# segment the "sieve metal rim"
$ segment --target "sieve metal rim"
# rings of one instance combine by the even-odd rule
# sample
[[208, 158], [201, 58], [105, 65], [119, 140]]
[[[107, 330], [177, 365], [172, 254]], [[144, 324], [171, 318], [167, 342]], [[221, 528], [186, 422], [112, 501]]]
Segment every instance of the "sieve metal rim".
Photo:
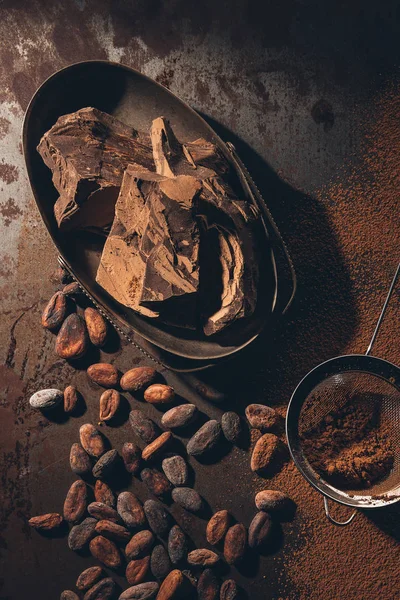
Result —
[[389, 499], [373, 500], [369, 503], [345, 496], [344, 493], [337, 492], [321, 479], [317, 479], [307, 462], [301, 448], [301, 442], [299, 437], [298, 426], [301, 408], [308, 396], [317, 385], [330, 376], [350, 372], [364, 372], [381, 378], [400, 390], [400, 368], [384, 359], [362, 354], [352, 354], [335, 357], [320, 364], [311, 370], [300, 382], [294, 391], [289, 402], [286, 419], [286, 436], [291, 457], [302, 476], [307, 480], [310, 485], [324, 497], [325, 507], [327, 511], [326, 499], [330, 499], [341, 504], [355, 508], [372, 509], [396, 503], [400, 500], [400, 496]]

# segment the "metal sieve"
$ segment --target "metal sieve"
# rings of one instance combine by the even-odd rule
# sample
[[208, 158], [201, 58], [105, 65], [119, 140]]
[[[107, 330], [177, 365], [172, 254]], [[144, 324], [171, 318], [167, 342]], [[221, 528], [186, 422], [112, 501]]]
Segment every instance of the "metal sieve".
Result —
[[[343, 526], [349, 524], [356, 514], [355, 510], [347, 521], [338, 521], [330, 515], [328, 500], [330, 499], [347, 506], [366, 509], [382, 507], [400, 501], [400, 368], [385, 360], [370, 355], [400, 272], [400, 263], [397, 268], [373, 335], [365, 355], [349, 355], [336, 357], [321, 364], [308, 373], [297, 386], [289, 403], [286, 421], [286, 432], [290, 453], [299, 471], [310, 484], [323, 495], [326, 516], [334, 524]], [[367, 483], [360, 482], [352, 487], [332, 480], [330, 473], [316, 465], [315, 457], [321, 451], [320, 457], [325, 460], [323, 444], [318, 441], [313, 447], [312, 437], [307, 438], [311, 432], [322, 432], [321, 424], [330, 423], [333, 415], [344, 414], [348, 407], [358, 419], [362, 419], [363, 415], [374, 415], [378, 444], [382, 441], [382, 448], [388, 445], [393, 455], [391, 463], [381, 477]], [[374, 435], [367, 428], [365, 435]], [[353, 433], [357, 436], [357, 427]]]

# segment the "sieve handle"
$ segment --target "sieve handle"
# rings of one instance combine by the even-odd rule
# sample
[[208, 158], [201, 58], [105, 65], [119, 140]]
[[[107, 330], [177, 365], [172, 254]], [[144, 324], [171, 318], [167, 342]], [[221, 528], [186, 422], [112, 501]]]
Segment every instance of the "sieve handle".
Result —
[[366, 352], [366, 355], [369, 355], [372, 349], [373, 345], [375, 341], [380, 327], [382, 322], [389, 302], [393, 293], [397, 279], [400, 273], [400, 264], [399, 262], [395, 273], [389, 290], [376, 326], [369, 345]]
[[354, 511], [350, 518], [345, 521], [338, 521], [332, 517], [329, 510], [329, 506], [327, 497], [324, 496], [324, 507], [326, 516], [330, 522], [334, 524], [334, 525], [341, 526], [341, 527], [349, 525], [353, 520], [357, 513], [357, 511]]

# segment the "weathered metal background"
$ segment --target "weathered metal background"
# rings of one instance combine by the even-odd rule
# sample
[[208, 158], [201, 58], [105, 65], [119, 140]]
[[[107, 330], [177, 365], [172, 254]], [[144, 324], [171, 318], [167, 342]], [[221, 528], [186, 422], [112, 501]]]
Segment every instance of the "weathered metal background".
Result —
[[[56, 264], [56, 255], [34, 205], [24, 168], [20, 137], [23, 115], [32, 94], [47, 76], [70, 62], [99, 58], [123, 62], [160, 81], [209, 118], [224, 139], [233, 141], [261, 187], [294, 256], [301, 282], [297, 303], [270, 345], [266, 340], [236, 364], [218, 372], [213, 378], [241, 413], [250, 400], [283, 405], [301, 376], [322, 360], [339, 353], [363, 351], [399, 255], [399, 230], [396, 164], [383, 202], [374, 186], [369, 194], [367, 176], [355, 195], [354, 172], [365, 158], [364, 146], [381, 97], [398, 83], [398, 23], [395, 18], [395, 3], [298, 1], [206, 0], [202, 3], [178, 0], [98, 1], [70, 0], [60, 3], [16, 0], [0, 1], [0, 335], [0, 418], [0, 524], [1, 600], [55, 599], [64, 588], [72, 588], [77, 576], [92, 560], [69, 553], [65, 538], [48, 540], [30, 531], [25, 522], [33, 514], [61, 509], [64, 495], [73, 478], [68, 469], [68, 452], [82, 422], [96, 422], [98, 392], [89, 385], [84, 372], [77, 372], [53, 354], [53, 337], [40, 326], [40, 311], [55, 287], [48, 279]], [[366, 565], [358, 595], [341, 593], [340, 582], [353, 578], [352, 557], [346, 558], [350, 539], [328, 525], [317, 530], [313, 520], [319, 496], [311, 494], [312, 506], [307, 504], [301, 479], [294, 474], [291, 492], [299, 503], [298, 519], [284, 526], [283, 548], [233, 574], [252, 600], [275, 598], [316, 598], [311, 589], [306, 595], [296, 584], [296, 556], [308, 535], [315, 547], [309, 558], [311, 578], [319, 578], [321, 561], [333, 567], [323, 572], [332, 578], [331, 592], [324, 598], [378, 598], [388, 600], [399, 596], [398, 511], [375, 519], [359, 516], [352, 531], [361, 541], [350, 551]], [[247, 452], [236, 448], [213, 466], [195, 465], [197, 488], [214, 510], [227, 508], [248, 525], [254, 512], [253, 493], [268, 484], [250, 475]], [[62, 387], [74, 381], [87, 399], [87, 413], [79, 418], [52, 424], [28, 406], [30, 393], [48, 385]], [[398, 303], [390, 314], [392, 324], [385, 326], [378, 349], [388, 359], [399, 362]], [[197, 545], [204, 542], [205, 520], [186, 517], [174, 507], [173, 512]], [[105, 357], [123, 370], [143, 361], [139, 353], [129, 346]], [[127, 423], [118, 429], [109, 428], [106, 433], [117, 448], [131, 436]], [[187, 399], [191, 395], [173, 375], [165, 375]], [[335, 553], [315, 533], [321, 531], [334, 540]], [[200, 402], [205, 414], [219, 416], [222, 410]], [[374, 213], [384, 209], [384, 226], [374, 224]], [[343, 186], [340, 200], [332, 191], [334, 184]], [[145, 490], [136, 482], [133, 488], [144, 498]], [[144, 409], [159, 418], [152, 406]]]

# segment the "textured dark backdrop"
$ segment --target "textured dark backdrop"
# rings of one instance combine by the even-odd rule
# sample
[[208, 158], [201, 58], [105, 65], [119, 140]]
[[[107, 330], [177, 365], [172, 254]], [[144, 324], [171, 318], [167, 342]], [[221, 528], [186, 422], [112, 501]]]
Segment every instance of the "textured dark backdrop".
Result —
[[[54, 288], [48, 279], [57, 257], [32, 200], [21, 154], [20, 133], [23, 115], [32, 94], [47, 76], [69, 63], [87, 59], [111, 59], [135, 67], [165, 85], [207, 117], [225, 139], [233, 141], [258, 182], [288, 242], [300, 276], [300, 289], [294, 308], [270, 344], [265, 340], [238, 364], [216, 374], [217, 384], [229, 392], [230, 404], [240, 411], [251, 401], [283, 405], [301, 376], [322, 360], [339, 353], [364, 350], [398, 257], [398, 160], [393, 159], [393, 149], [399, 142], [397, 101], [399, 33], [396, 2], [360, 2], [207, 0], [203, 2], [144, 0], [134, 2], [69, 0], [60, 3], [5, 0], [0, 2], [0, 254], [1, 339], [0, 442], [0, 524], [1, 600], [52, 599], [74, 584], [77, 574], [91, 562], [67, 551], [65, 538], [47, 540], [30, 531], [25, 520], [32, 514], [61, 509], [63, 496], [73, 478], [67, 467], [68, 449], [83, 421], [96, 421], [97, 392], [89, 386], [84, 375], [54, 357], [52, 336], [40, 328], [40, 311]], [[358, 517], [349, 534], [323, 523], [321, 500], [295, 474], [286, 486], [300, 504], [296, 521], [284, 525], [282, 547], [234, 575], [253, 600], [281, 598], [372, 599], [390, 600], [399, 595], [398, 512]], [[227, 507], [248, 526], [252, 515], [254, 491], [263, 488], [263, 481], [249, 475], [247, 452], [236, 449], [215, 466], [196, 466], [196, 486], [214, 510]], [[87, 415], [53, 425], [28, 407], [30, 393], [48, 385], [63, 386], [74, 380], [87, 399]], [[398, 301], [395, 297], [391, 325], [385, 325], [377, 351], [398, 362]], [[204, 520], [187, 518], [176, 508], [172, 509], [197, 544], [204, 543]], [[142, 360], [135, 350], [125, 347], [106, 357], [124, 370]], [[130, 436], [128, 424], [108, 434], [117, 448]], [[219, 416], [220, 409], [202, 403], [204, 413]], [[375, 149], [379, 119], [382, 124], [381, 144]], [[134, 487], [143, 498], [146, 491], [137, 483]], [[174, 377], [167, 376], [188, 397]], [[324, 589], [321, 577], [331, 582]], [[372, 135], [375, 146], [367, 149]]]

